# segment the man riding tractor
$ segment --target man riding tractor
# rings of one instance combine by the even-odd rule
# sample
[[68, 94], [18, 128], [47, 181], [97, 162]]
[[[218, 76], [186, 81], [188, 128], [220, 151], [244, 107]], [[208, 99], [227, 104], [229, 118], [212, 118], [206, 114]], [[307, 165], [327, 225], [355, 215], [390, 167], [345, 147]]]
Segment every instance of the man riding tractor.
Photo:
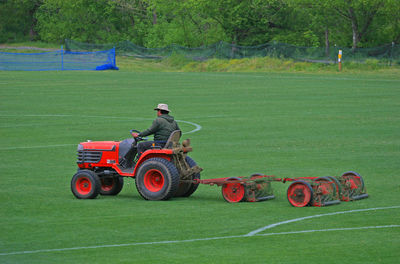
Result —
[[138, 154], [139, 156], [145, 151], [153, 146], [163, 148], [166, 143], [172, 132], [176, 130], [180, 130], [179, 126], [172, 116], [168, 115], [170, 111], [167, 104], [158, 104], [155, 109], [153, 109], [157, 111], [157, 118], [153, 122], [150, 128], [144, 131], [139, 133], [133, 132], [132, 134], [133, 138], [144, 137], [154, 134], [154, 141], [150, 141], [140, 142], [137, 147]]
[[[135, 130], [129, 131], [134, 138], [117, 141], [90, 141], [78, 143], [78, 171], [71, 180], [71, 190], [76, 197], [82, 199], [94, 199], [98, 194], [107, 195], [117, 195], [122, 189], [125, 177], [134, 178], [139, 194], [147, 200], [167, 200], [173, 197], [188, 197], [196, 191], [200, 177], [201, 168], [186, 154], [192, 151], [189, 139], [179, 142], [182, 133], [173, 117], [169, 116], [168, 104], [159, 104], [156, 109], [158, 117], [150, 128], [142, 132]], [[141, 142], [145, 136], [154, 134], [154, 142]]]

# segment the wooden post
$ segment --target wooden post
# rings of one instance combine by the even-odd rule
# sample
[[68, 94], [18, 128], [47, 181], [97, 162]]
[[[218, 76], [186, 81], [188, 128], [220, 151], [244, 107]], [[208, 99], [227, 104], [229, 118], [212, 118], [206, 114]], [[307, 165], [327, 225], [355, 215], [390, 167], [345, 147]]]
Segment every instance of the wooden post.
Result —
[[342, 69], [342, 65], [341, 60], [342, 62], [342, 50], [339, 50], [338, 57], [338, 61], [339, 71], [343, 70]]
[[61, 69], [63, 72], [64, 68], [64, 59], [63, 61], [64, 54], [63, 45], [61, 45]]

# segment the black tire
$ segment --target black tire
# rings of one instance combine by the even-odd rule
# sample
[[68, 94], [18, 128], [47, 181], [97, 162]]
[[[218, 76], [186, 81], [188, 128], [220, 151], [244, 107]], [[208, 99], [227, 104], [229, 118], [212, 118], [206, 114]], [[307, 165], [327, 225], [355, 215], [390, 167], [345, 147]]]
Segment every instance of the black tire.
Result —
[[123, 187], [124, 181], [123, 177], [119, 176], [102, 176], [104, 177], [100, 177], [101, 186], [100, 190], [100, 194], [103, 195], [115, 195], [119, 194]]
[[337, 199], [340, 199], [342, 194], [342, 187], [339, 180], [335, 177], [331, 176], [327, 176], [327, 178], [328, 178], [334, 182], [335, 184], [335, 186], [337, 190]]
[[96, 173], [90, 170], [79, 170], [73, 177], [71, 181], [71, 188], [73, 195], [79, 199], [92, 199], [96, 198], [100, 191], [101, 187], [100, 179]]
[[139, 193], [144, 199], [149, 200], [167, 200], [174, 196], [178, 189], [179, 183], [179, 174], [177, 169], [174, 164], [164, 159], [160, 158], [150, 158], [142, 163], [139, 168], [136, 174], [136, 186]]
[[343, 179], [348, 176], [352, 176], [359, 177], [361, 187], [358, 189], [363, 190], [364, 190], [365, 186], [364, 181], [361, 175], [356, 172], [352, 171], [348, 171], [344, 173], [343, 173], [341, 177]]
[[[188, 197], [192, 195], [197, 189], [199, 185], [191, 182], [180, 182], [178, 190], [176, 194], [174, 195], [177, 197]], [[191, 168], [197, 165], [197, 164], [191, 157], [187, 156], [186, 159], [186, 161]], [[200, 173], [197, 173], [191, 176], [193, 177], [189, 180], [200, 179]]]

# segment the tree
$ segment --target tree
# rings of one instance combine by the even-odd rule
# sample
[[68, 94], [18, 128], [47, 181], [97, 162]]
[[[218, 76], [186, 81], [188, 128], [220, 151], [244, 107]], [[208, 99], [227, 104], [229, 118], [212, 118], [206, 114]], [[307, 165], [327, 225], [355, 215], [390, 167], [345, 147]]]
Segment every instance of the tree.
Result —
[[31, 40], [35, 40], [37, 34], [35, 30], [36, 24], [37, 22], [34, 15], [39, 7], [41, 6], [42, 0], [4, 0], [0, 2], [0, 41], [20, 41], [28, 38]]
[[72, 1], [54, 0], [45, 0], [36, 13], [36, 17], [38, 20], [38, 24], [37, 28], [41, 38], [46, 41], [61, 42], [66, 38], [70, 38], [85, 42], [113, 42], [127, 36], [126, 33], [130, 23], [135, 23], [129, 13], [125, 13], [115, 2], [107, 0], [76, 0]]
[[287, 2], [293, 7], [296, 14], [302, 14], [307, 17], [309, 20], [308, 24], [306, 19], [303, 23], [299, 23], [303, 30], [307, 30], [310, 31], [317, 36], [320, 41], [317, 46], [320, 46], [320, 43], [324, 43], [325, 47], [325, 55], [329, 57], [331, 41], [330, 37], [332, 29], [337, 26], [337, 18], [325, 1], [303, 0], [292, 0]]
[[327, 54], [330, 46], [334, 43], [340, 46], [364, 47], [381, 45], [393, 41], [400, 42], [400, 9], [399, 0], [229, 0], [76, 0], [72, 1], [58, 0], [0, 0], [0, 41], [14, 41], [39, 39], [50, 42], [63, 42], [66, 37], [86, 42], [114, 42], [124, 40], [130, 40], [136, 44], [151, 47], [157, 47], [175, 44], [191, 47], [213, 44], [221, 40], [239, 45], [257, 45], [272, 41], [276, 41], [303, 46], [325, 46]]
[[217, 1], [205, 0], [198, 0], [198, 10], [203, 16], [209, 18], [222, 28], [227, 38], [226, 41], [241, 45], [257, 45], [271, 40], [276, 30], [282, 28], [282, 19], [287, 6], [282, 0], [251, 0], [247, 1], [235, 0], [221, 0]]
[[371, 25], [379, 11], [384, 7], [386, 0], [347, 0], [343, 1], [339, 0], [324, 0], [329, 2], [328, 4], [343, 18], [351, 24], [352, 36], [352, 49], [355, 50], [358, 46], [359, 43], [369, 31], [371, 27]]

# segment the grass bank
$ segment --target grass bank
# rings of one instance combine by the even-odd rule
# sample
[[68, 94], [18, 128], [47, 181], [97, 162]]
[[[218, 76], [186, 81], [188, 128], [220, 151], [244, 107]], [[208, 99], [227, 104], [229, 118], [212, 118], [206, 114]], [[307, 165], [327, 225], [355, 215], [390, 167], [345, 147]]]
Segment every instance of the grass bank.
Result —
[[337, 64], [332, 64], [316, 63], [295, 61], [291, 59], [283, 59], [266, 57], [256, 58], [233, 59], [229, 60], [223, 59], [211, 59], [204, 61], [194, 61], [186, 59], [184, 56], [175, 55], [162, 60], [158, 60], [140, 59], [131, 57], [121, 56], [117, 57], [117, 65], [121, 70], [132, 71], [154, 71], [193, 72], [286, 72], [319, 73], [383, 73], [391, 75], [396, 75], [400, 74], [400, 67], [397, 65], [391, 66], [379, 64], [379, 61], [374, 59], [368, 60], [364, 63], [347, 62], [343, 62], [342, 66], [342, 71], [340, 72]]
[[[266, 57], [235, 59], [228, 60], [215, 58], [203, 61], [196, 61], [190, 60], [182, 55], [173, 55], [162, 60], [148, 59], [144, 59], [128, 56], [117, 56], [117, 66], [124, 71], [147, 72], [286, 72], [309, 73], [331, 73], [335, 74], [342, 73], [381, 73], [391, 75], [400, 75], [400, 65], [389, 66], [381, 63], [375, 59], [366, 60], [364, 63], [348, 62], [344, 60], [342, 71], [339, 72], [337, 64], [328, 64], [297, 61], [290, 59], [286, 59]], [[61, 48], [61, 44], [54, 44], [35, 42], [24, 42], [22, 43], [0, 44], [0, 52], [32, 53], [58, 50]]]

